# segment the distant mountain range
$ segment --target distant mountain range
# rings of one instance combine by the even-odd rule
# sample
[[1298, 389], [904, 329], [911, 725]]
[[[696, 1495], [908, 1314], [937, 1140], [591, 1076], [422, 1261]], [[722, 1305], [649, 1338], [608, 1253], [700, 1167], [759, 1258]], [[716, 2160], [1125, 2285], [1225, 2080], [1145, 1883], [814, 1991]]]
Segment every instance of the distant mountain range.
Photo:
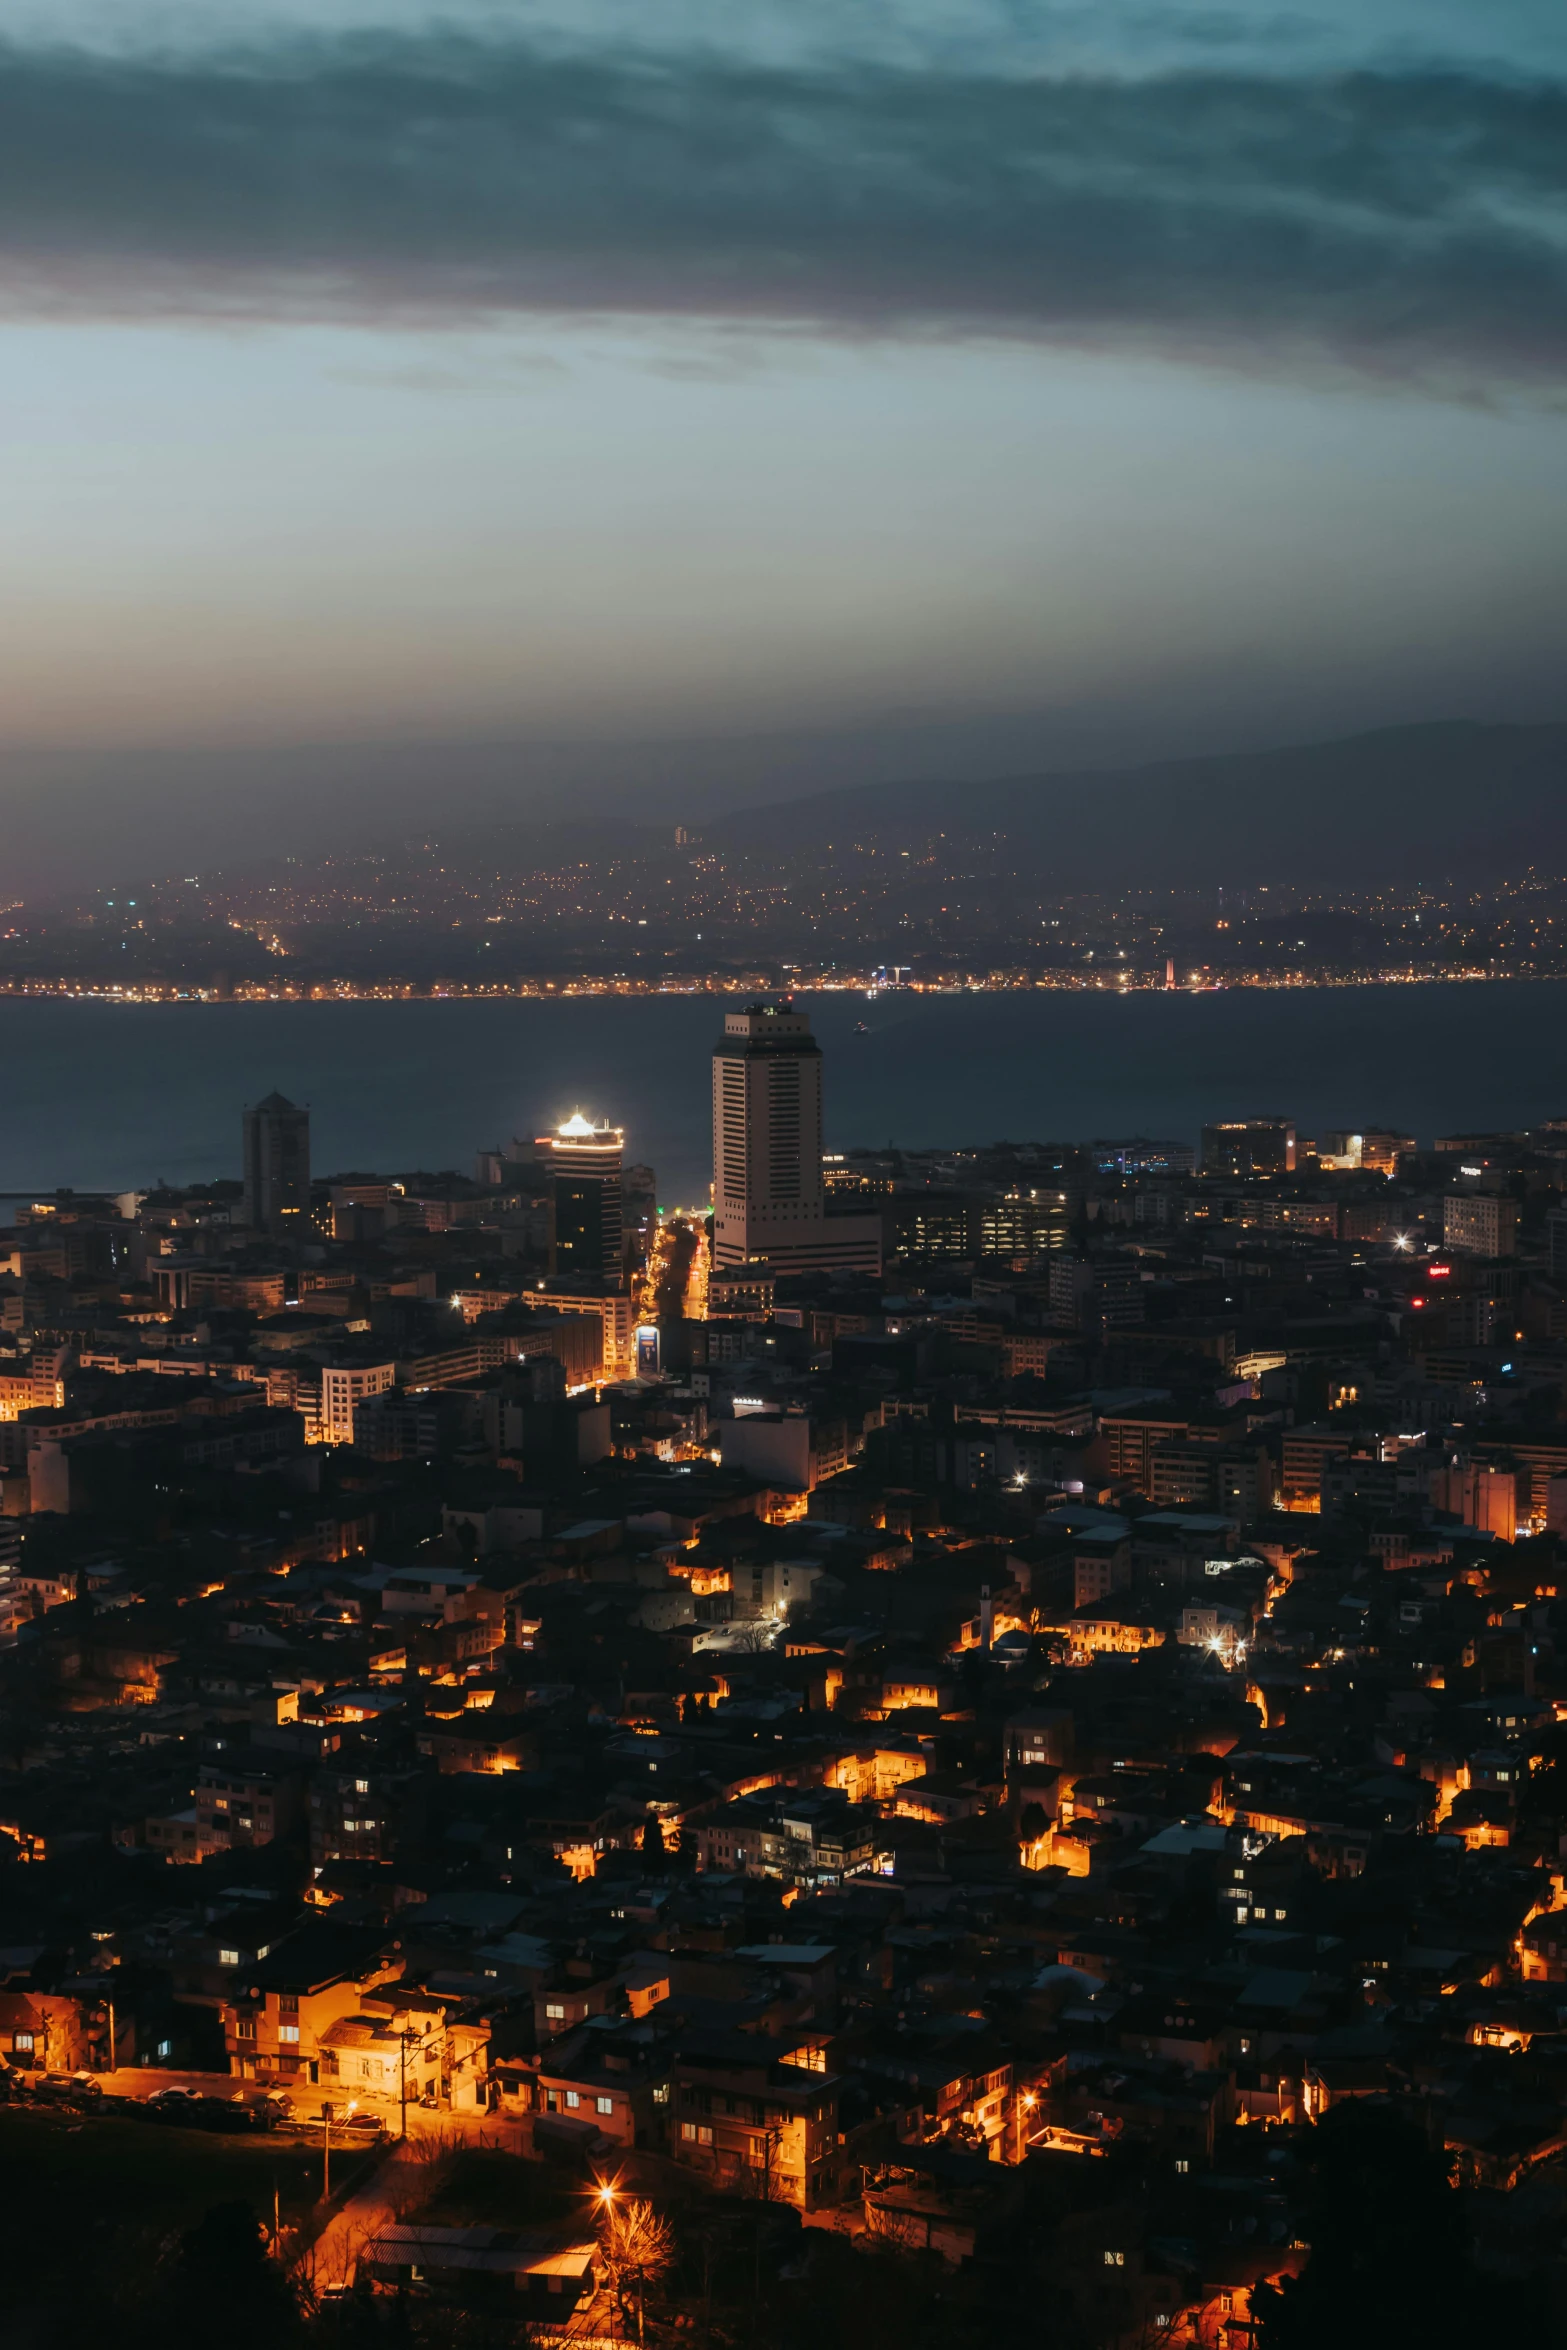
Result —
[[903, 848], [942, 830], [950, 836], [1002, 834], [1063, 889], [1278, 884], [1351, 890], [1407, 881], [1491, 883], [1534, 867], [1567, 874], [1567, 723], [1521, 726], [1454, 722], [1403, 727], [1272, 751], [1178, 760], [1121, 771], [1095, 770], [1016, 776], [993, 781], [931, 780], [840, 788], [734, 813], [704, 825], [704, 839], [715, 846], [787, 855], [813, 842], [845, 850], [859, 840]]

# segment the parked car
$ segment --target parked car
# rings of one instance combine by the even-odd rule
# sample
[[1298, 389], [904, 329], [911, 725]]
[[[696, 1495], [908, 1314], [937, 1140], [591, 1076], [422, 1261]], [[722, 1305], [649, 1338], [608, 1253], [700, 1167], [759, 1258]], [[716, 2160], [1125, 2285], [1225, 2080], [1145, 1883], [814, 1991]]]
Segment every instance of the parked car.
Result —
[[85, 2109], [101, 2106], [103, 2097], [101, 2085], [89, 2074], [80, 2072], [72, 2074], [45, 2074], [34, 2084], [33, 2095], [39, 2102]]
[[203, 2101], [199, 2092], [179, 2086], [170, 2086], [155, 2092], [145, 2100], [143, 2111], [148, 2119], [195, 2127], [196, 2113]]
[[194, 2101], [189, 2111], [190, 2126], [215, 2131], [245, 2131], [251, 2126], [244, 2107], [228, 2098], [203, 2094]]

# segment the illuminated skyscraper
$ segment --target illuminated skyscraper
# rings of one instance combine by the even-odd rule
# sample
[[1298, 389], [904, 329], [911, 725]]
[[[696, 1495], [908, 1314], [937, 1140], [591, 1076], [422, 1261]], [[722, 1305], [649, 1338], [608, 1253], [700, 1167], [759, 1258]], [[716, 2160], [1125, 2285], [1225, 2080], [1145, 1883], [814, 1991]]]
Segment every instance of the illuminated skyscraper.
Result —
[[577, 1111], [549, 1134], [535, 1138], [535, 1147], [551, 1175], [554, 1195], [555, 1269], [558, 1273], [588, 1276], [619, 1283], [623, 1270], [623, 1216], [621, 1182], [624, 1129], [603, 1124], [595, 1125]]
[[765, 1260], [779, 1270], [842, 1269], [880, 1271], [881, 1227], [879, 1215], [829, 1212], [822, 1174], [822, 1056], [806, 1016], [786, 1001], [725, 1013], [724, 1034], [713, 1056], [714, 1175], [714, 1264], [720, 1269]]
[[308, 1219], [310, 1192], [309, 1110], [295, 1105], [275, 1091], [243, 1114], [242, 1217], [245, 1225], [280, 1236], [302, 1231]]

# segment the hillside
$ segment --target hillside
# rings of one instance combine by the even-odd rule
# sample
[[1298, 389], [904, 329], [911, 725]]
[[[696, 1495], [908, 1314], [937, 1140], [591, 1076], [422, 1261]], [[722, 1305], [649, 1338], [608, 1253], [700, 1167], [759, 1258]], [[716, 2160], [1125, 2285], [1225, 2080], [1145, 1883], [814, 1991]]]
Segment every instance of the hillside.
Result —
[[814, 842], [845, 848], [862, 839], [899, 847], [936, 833], [979, 835], [1000, 832], [1063, 889], [1283, 882], [1348, 890], [1406, 880], [1489, 882], [1536, 867], [1567, 871], [1567, 724], [1516, 726], [1456, 722], [1407, 727], [1271, 751], [1175, 761], [1128, 770], [1043, 774], [980, 782], [946, 779], [841, 789], [733, 814], [704, 828], [714, 847], [786, 853]]

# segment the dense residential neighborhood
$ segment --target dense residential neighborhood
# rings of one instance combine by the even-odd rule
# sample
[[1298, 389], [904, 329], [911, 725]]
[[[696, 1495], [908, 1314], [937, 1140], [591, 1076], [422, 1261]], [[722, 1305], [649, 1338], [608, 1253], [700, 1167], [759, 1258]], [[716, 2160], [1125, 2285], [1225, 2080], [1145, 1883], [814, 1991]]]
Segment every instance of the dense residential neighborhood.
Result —
[[[80, 2148], [162, 2116], [254, 2127], [329, 2166], [288, 2224], [262, 2211], [278, 2260], [347, 2239], [328, 2189], [338, 2150], [424, 2185], [380, 2206], [310, 2304], [329, 2328], [337, 2297], [662, 2338], [702, 2303], [710, 2337], [798, 2340], [817, 2296], [857, 2309], [854, 2262], [923, 2283], [933, 2336], [1036, 2308], [1069, 2345], [1293, 2340], [1323, 2262], [1333, 2166], [1449, 2199], [1454, 2294], [1559, 2327], [1567, 2162], [1567, 1122], [1506, 1136], [1298, 1135], [1283, 1117], [1210, 1128], [1201, 1152], [1146, 1140], [829, 1158], [819, 1238], [713, 1263], [701, 1217], [657, 1212], [654, 1178], [587, 1124], [481, 1155], [475, 1176], [310, 1176], [305, 1115], [277, 1096], [247, 1115], [244, 1184], [20, 1204], [1, 1243], [0, 2080], [21, 2133], [80, 2108]], [[706, 2212], [749, 2227], [749, 2304], [699, 2280]], [[671, 2236], [657, 2260], [615, 2253], [617, 2196]], [[452, 2184], [451, 2163], [509, 2164], [509, 2202]], [[859, 2334], [908, 2338], [897, 2284]]]

